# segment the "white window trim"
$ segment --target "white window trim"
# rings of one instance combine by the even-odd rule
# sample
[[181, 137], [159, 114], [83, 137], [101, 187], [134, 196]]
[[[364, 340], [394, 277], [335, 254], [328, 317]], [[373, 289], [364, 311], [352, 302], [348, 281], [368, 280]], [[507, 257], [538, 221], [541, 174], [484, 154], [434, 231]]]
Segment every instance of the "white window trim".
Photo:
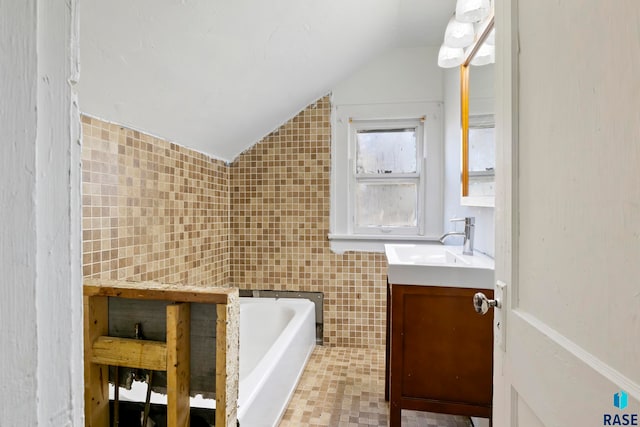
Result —
[[[362, 105], [334, 105], [332, 111], [332, 137], [331, 154], [332, 158], [331, 179], [331, 205], [329, 241], [332, 251], [339, 253], [350, 251], [383, 252], [385, 243], [399, 243], [433, 241], [441, 236], [443, 228], [443, 169], [442, 104], [438, 102], [413, 102], [405, 103]], [[353, 130], [351, 123], [380, 120], [398, 121], [419, 119], [424, 117], [423, 154], [422, 171], [421, 176], [424, 181], [422, 199], [425, 203], [422, 207], [418, 227], [418, 235], [380, 234], [355, 234], [351, 229], [352, 223], [349, 219], [351, 214], [349, 210], [350, 184], [353, 178], [349, 165], [350, 134]]]
[[[348, 200], [348, 212], [347, 219], [356, 217], [354, 197], [351, 197], [351, 192], [356, 188], [358, 181], [356, 172], [354, 173], [357, 154], [356, 144], [357, 132], [361, 130], [375, 130], [410, 128], [416, 128], [416, 173], [406, 174], [407, 181], [417, 182], [420, 191], [417, 196], [419, 205], [421, 202], [423, 206], [417, 205], [416, 227], [357, 227], [352, 221], [348, 221], [348, 234], [364, 235], [368, 234], [375, 235], [421, 235], [423, 231], [424, 199], [425, 195], [424, 186], [425, 155], [424, 150], [424, 121], [420, 117], [412, 119], [392, 120], [388, 119], [382, 120], [367, 120], [351, 119], [349, 127], [348, 150], [349, 161], [348, 166], [349, 172]], [[393, 178], [389, 179], [385, 176], [374, 177], [372, 181], [392, 181], [400, 179], [400, 174], [394, 174]], [[363, 177], [361, 181], [367, 180]]]

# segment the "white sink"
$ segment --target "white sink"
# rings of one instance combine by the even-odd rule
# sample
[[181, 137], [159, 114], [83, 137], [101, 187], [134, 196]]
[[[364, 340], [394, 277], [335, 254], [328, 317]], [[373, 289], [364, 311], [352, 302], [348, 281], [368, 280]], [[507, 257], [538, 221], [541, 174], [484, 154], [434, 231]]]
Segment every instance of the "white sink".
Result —
[[388, 263], [388, 274], [389, 282], [393, 284], [400, 284], [487, 289], [493, 289], [494, 275], [494, 259], [475, 251], [473, 255], [462, 255], [462, 247], [424, 244], [385, 244], [385, 252]]

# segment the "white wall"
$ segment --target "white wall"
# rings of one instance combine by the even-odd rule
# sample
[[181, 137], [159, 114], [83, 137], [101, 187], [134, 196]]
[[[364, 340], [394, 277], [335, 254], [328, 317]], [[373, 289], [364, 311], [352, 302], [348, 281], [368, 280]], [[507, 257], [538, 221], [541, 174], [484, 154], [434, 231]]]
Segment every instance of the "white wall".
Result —
[[0, 62], [0, 91], [3, 95], [0, 108], [0, 147], [0, 219], [2, 223], [0, 230], [0, 323], [0, 426], [81, 426], [83, 413], [82, 326], [80, 219], [80, 169], [79, 118], [72, 86], [77, 77], [77, 26], [75, 1], [55, 2], [36, 0], [15, 1], [0, 0], [0, 49], [7, 59]]
[[[460, 109], [460, 87], [459, 68], [445, 69], [443, 78], [444, 96], [444, 128], [445, 150], [445, 177], [444, 206], [445, 230], [450, 231], [457, 227], [457, 231], [462, 231], [462, 226], [448, 223], [448, 218], [472, 216], [476, 219], [475, 234], [475, 249], [493, 256], [494, 252], [494, 233], [495, 229], [494, 216], [494, 208], [461, 206], [460, 202], [461, 142]], [[448, 239], [447, 243], [460, 244], [461, 238], [454, 237]]]
[[335, 87], [332, 92], [332, 101], [336, 105], [390, 103], [419, 101], [443, 101], [442, 69], [437, 66], [437, 56], [438, 48], [428, 47], [390, 49], [354, 73]]

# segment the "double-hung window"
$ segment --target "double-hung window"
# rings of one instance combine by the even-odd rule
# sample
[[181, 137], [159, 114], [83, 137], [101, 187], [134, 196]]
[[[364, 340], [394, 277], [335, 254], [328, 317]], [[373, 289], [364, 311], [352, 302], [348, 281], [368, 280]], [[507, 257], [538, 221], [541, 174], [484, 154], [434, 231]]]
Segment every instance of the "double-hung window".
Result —
[[404, 104], [352, 105], [334, 107], [332, 137], [331, 230], [329, 236], [332, 249], [337, 252], [352, 250], [382, 251], [384, 243], [430, 240], [439, 237], [442, 231], [443, 179], [442, 175], [443, 147], [441, 132], [441, 105], [437, 103], [410, 103]]
[[349, 207], [353, 233], [360, 235], [392, 234], [399, 235], [419, 235], [421, 231], [424, 199], [423, 192], [422, 166], [423, 160], [423, 119], [411, 119], [409, 120], [352, 120], [350, 141], [350, 190]]

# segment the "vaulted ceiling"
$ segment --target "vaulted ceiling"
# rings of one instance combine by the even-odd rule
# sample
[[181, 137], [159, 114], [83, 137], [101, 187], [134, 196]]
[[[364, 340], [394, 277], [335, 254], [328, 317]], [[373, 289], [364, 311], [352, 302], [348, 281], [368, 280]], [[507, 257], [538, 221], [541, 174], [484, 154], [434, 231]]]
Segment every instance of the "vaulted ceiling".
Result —
[[96, 0], [84, 0], [80, 3], [81, 76], [79, 88], [80, 109], [84, 113], [147, 132], [218, 158], [229, 161], [295, 115], [308, 104], [331, 91], [332, 87], [379, 54], [390, 48], [440, 44], [446, 23], [455, 6], [455, 0]]

